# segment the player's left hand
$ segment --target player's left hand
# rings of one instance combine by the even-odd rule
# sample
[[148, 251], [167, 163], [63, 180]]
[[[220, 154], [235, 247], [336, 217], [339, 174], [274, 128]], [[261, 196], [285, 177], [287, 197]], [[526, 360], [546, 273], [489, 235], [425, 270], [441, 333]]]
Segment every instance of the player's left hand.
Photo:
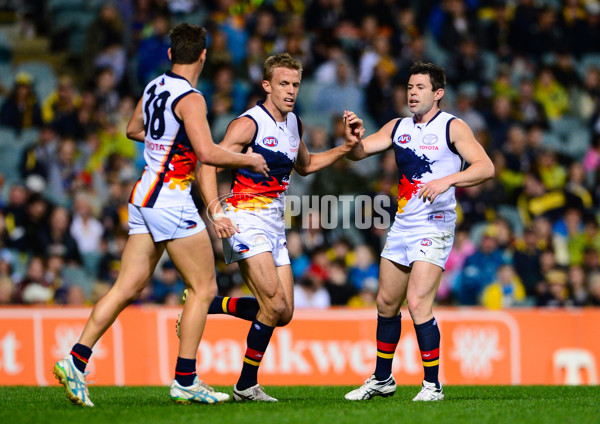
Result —
[[450, 188], [450, 184], [443, 178], [439, 179], [432, 180], [422, 185], [420, 189], [418, 194], [418, 198], [423, 200], [423, 202], [430, 201], [428, 202], [433, 203], [436, 197], [446, 191]]

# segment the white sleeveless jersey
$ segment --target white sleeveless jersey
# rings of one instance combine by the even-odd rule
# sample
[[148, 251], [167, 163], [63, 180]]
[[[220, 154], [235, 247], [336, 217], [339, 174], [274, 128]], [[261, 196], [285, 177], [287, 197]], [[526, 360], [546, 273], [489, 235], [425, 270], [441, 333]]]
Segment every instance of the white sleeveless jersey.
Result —
[[296, 161], [302, 132], [301, 122], [294, 113], [288, 113], [285, 122], [277, 122], [264, 106], [262, 101], [259, 101], [256, 106], [243, 113], [240, 117], [247, 117], [253, 120], [256, 126], [256, 132], [252, 141], [246, 147], [244, 151], [251, 147], [254, 153], [259, 153], [264, 157], [270, 170], [267, 177], [244, 168], [234, 170], [231, 197], [226, 200], [229, 210], [254, 212], [269, 211], [269, 215], [276, 219], [280, 218], [283, 214], [285, 209], [285, 195], [290, 180], [290, 176]]
[[453, 232], [456, 220], [456, 209], [455, 188], [451, 187], [444, 193], [438, 196], [432, 204], [417, 198], [421, 184], [461, 171], [463, 164], [462, 159], [450, 141], [450, 123], [456, 117], [440, 110], [428, 123], [415, 123], [413, 118], [404, 118], [398, 119], [392, 132], [392, 138], [396, 161], [399, 171], [398, 196], [398, 208], [394, 225], [409, 231], [417, 231], [428, 230]]
[[186, 79], [170, 71], [151, 81], [145, 88], [143, 96], [143, 117], [145, 133], [145, 140], [144, 157], [146, 164], [143, 174], [133, 188], [129, 202], [139, 207], [159, 208], [194, 205], [190, 192], [196, 168], [197, 159], [185, 130], [182, 120], [176, 116], [174, 110], [177, 104], [182, 98], [191, 93], [200, 93]]

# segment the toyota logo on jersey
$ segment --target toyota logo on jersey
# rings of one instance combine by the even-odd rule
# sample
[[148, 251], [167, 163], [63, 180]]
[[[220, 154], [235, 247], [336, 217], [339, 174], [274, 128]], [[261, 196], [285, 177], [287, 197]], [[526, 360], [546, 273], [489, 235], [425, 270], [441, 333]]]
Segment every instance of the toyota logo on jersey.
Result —
[[273, 147], [277, 146], [278, 142], [278, 140], [274, 137], [265, 137], [263, 140], [263, 144], [268, 147]]
[[408, 134], [404, 134], [400, 136], [399, 135], [398, 142], [402, 144], [406, 144], [406, 143], [410, 142], [411, 138], [412, 137]]
[[429, 239], [424, 239], [421, 241], [421, 245], [424, 246], [430, 246], [432, 245], [432, 241]]

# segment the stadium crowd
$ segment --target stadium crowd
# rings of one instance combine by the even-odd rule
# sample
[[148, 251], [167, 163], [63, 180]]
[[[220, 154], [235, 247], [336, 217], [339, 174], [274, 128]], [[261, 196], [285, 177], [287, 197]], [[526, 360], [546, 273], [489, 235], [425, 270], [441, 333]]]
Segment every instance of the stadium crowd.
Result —
[[[208, 57], [199, 88], [206, 97], [214, 140], [219, 141], [231, 119], [261, 98], [262, 63], [270, 54], [288, 52], [303, 63], [304, 69], [297, 110], [304, 122], [304, 139], [314, 153], [343, 142], [342, 111], [349, 108], [365, 119], [367, 134], [397, 116], [410, 116], [406, 103], [407, 70], [415, 60], [429, 60], [446, 68], [448, 85], [440, 107], [467, 121], [495, 163], [497, 177], [481, 186], [457, 189], [459, 220], [454, 247], [443, 276], [437, 302], [446, 305], [481, 305], [491, 309], [521, 306], [576, 307], [600, 304], [600, 3], [596, 0], [311, 0], [271, 0], [244, 2], [229, 0], [123, 0], [119, 1], [39, 0], [15, 6], [21, 33], [49, 38], [53, 51], [67, 53], [62, 67], [47, 67], [55, 76], [19, 70], [5, 85], [0, 110], [0, 304], [85, 304], [94, 302], [115, 281], [127, 232], [127, 198], [143, 167], [143, 145], [126, 139], [125, 127], [146, 82], [168, 69], [168, 30], [173, 24], [184, 21], [205, 26], [210, 34]], [[296, 283], [295, 307], [374, 306], [377, 287], [378, 257], [387, 231], [371, 226], [367, 229], [349, 228], [322, 229], [321, 220], [330, 210], [313, 210], [292, 219], [287, 241]], [[386, 212], [393, 216], [397, 191], [397, 171], [392, 152], [359, 164], [343, 160], [307, 179], [294, 174], [291, 195], [354, 195], [383, 196], [392, 200]], [[179, 304], [184, 285], [170, 260], [166, 257], [138, 303]], [[221, 295], [248, 294], [236, 265], [224, 264], [221, 241], [213, 237]], [[42, 79], [54, 76], [52, 90], [40, 97]], [[231, 183], [226, 171], [219, 177], [223, 194]], [[0, 55], [9, 69], [22, 69], [9, 58]], [[196, 191], [198, 207], [204, 209]]]

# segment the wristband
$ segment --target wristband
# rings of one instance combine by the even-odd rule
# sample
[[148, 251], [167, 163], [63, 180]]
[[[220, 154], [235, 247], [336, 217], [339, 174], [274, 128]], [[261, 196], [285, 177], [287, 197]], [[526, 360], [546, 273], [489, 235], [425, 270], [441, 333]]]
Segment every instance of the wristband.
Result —
[[223, 218], [225, 218], [228, 216], [225, 213], [221, 212], [213, 214], [212, 215], [212, 219], [215, 220]]

